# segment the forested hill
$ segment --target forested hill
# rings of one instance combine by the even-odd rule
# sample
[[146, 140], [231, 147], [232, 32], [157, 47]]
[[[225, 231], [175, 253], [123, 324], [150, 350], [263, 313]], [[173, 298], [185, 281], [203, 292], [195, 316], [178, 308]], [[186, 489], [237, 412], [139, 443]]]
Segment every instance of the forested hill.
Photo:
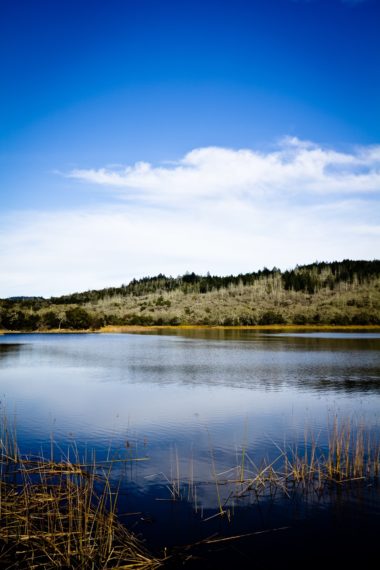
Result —
[[283, 272], [276, 268], [243, 274], [226, 276], [200, 275], [189, 273], [175, 278], [162, 275], [133, 280], [127, 285], [83, 292], [46, 299], [39, 297], [16, 297], [0, 300], [0, 328], [7, 330], [40, 330], [60, 328], [78, 329], [97, 328], [107, 325], [120, 325], [137, 324], [141, 325], [190, 324], [219, 325], [290, 324], [380, 324], [380, 260], [366, 261], [343, 260], [339, 262], [323, 262], [300, 266]]
[[81, 304], [118, 295], [126, 296], [130, 295], [141, 296], [151, 293], [173, 291], [178, 289], [186, 293], [198, 293], [203, 294], [210, 291], [240, 285], [249, 286], [264, 278], [270, 278], [274, 276], [280, 276], [285, 290], [303, 291], [313, 293], [325, 287], [332, 289], [340, 283], [363, 283], [375, 277], [380, 277], [380, 260], [368, 261], [359, 261], [345, 260], [340, 262], [324, 262], [298, 266], [293, 270], [282, 272], [278, 268], [269, 269], [265, 268], [256, 272], [219, 277], [208, 274], [204, 276], [190, 273], [174, 278], [160, 274], [154, 277], [145, 277], [139, 280], [133, 279], [129, 284], [118, 287], [107, 288], [51, 298], [51, 302], [57, 304]]

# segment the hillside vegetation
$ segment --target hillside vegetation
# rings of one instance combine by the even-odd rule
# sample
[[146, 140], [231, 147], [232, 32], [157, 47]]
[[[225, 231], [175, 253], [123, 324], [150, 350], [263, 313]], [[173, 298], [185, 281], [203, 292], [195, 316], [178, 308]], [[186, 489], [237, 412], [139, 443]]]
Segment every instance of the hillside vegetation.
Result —
[[340, 262], [321, 263], [299, 266], [292, 270], [283, 272], [276, 268], [234, 276], [223, 277], [190, 273], [175, 278], [162, 275], [135, 280], [119, 287], [88, 291], [49, 299], [21, 297], [0, 300], [0, 327], [4, 330], [15, 330], [90, 329], [95, 330], [108, 325], [122, 326], [127, 325], [207, 325], [238, 326], [283, 324], [306, 325], [380, 325], [380, 260], [368, 261], [345, 260]]

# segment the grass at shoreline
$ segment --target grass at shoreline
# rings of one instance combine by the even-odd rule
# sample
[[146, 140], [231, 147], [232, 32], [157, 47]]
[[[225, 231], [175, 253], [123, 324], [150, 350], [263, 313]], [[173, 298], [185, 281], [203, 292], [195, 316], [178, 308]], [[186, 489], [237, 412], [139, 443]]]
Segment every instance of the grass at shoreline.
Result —
[[129, 333], [149, 332], [171, 330], [169, 331], [203, 330], [207, 331], [212, 330], [250, 331], [285, 332], [380, 332], [380, 325], [297, 325], [287, 324], [285, 325], [260, 325], [238, 326], [206, 325], [151, 325], [147, 326], [139, 325], [110, 325], [94, 329], [44, 329], [28, 331], [14, 330], [0, 330], [0, 335], [9, 334], [96, 334]]
[[110, 482], [112, 462], [102, 465], [94, 461], [83, 464], [76, 453], [73, 462], [67, 455], [58, 461], [41, 456], [23, 455], [19, 450], [15, 434], [4, 417], [0, 435], [0, 568], [31, 570], [37, 568], [48, 570], [55, 568], [94, 570], [117, 568], [127, 570], [157, 570], [161, 565], [161, 561], [150, 554], [143, 542], [126, 528], [119, 520], [117, 514], [118, 492]]
[[[92, 452], [81, 458], [77, 445], [72, 443], [64, 453], [65, 446], [51, 444], [50, 457], [22, 453], [17, 441], [16, 427], [8, 422], [6, 410], [0, 411], [0, 567], [26, 570], [59, 568], [91, 570], [121, 569], [128, 570], [157, 570], [162, 567], [180, 568], [192, 557], [192, 549], [203, 543], [211, 545], [237, 539], [241, 536], [222, 536], [181, 547], [162, 548], [162, 554], [153, 556], [146, 545], [123, 525], [118, 516], [119, 470], [120, 464], [142, 460], [135, 456], [97, 462]], [[366, 489], [378, 489], [380, 470], [380, 449], [377, 431], [360, 422], [335, 418], [327, 424], [327, 439], [322, 445], [311, 431], [305, 430], [303, 445], [274, 445], [278, 450], [277, 456], [271, 459], [256, 457], [245, 442], [232, 458], [227, 469], [218, 470], [214, 450], [210, 448], [210, 479], [198, 479], [196, 465], [191, 457], [192, 468], [188, 479], [180, 473], [179, 460], [173, 472], [170, 460], [164, 464], [164, 487], [168, 490], [170, 502], [186, 502], [192, 504], [194, 514], [203, 524], [218, 517], [229, 524], [236, 515], [240, 500], [244, 506], [247, 495], [252, 498], [251, 506], [263, 500], [303, 501], [310, 505], [314, 502], [333, 505], [347, 498], [361, 496]], [[199, 511], [197, 501], [202, 495], [202, 487], [216, 489], [214, 513]], [[261, 535], [261, 531], [250, 533]]]
[[102, 333], [123, 332], [137, 332], [147, 330], [204, 330], [232, 330], [242, 331], [246, 330], [259, 331], [307, 331], [350, 331], [354, 330], [363, 331], [380, 331], [380, 326], [372, 325], [362, 325], [358, 326], [350, 325], [345, 326], [331, 325], [292, 325], [253, 325], [245, 326], [199, 325], [158, 326], [110, 326], [103, 327], [97, 331]]
[[[55, 568], [94, 570], [117, 568], [127, 570], [156, 570], [161, 567], [177, 568], [182, 566], [191, 555], [192, 545], [165, 550], [162, 558], [152, 556], [145, 545], [120, 522], [117, 512], [118, 484], [112, 477], [113, 461], [100, 462], [80, 460], [76, 447], [71, 461], [69, 452], [60, 458], [24, 455], [18, 446], [14, 428], [9, 426], [5, 417], [0, 428], [0, 567], [30, 570], [37, 568], [48, 570]], [[364, 426], [336, 420], [329, 427], [328, 443], [321, 447], [311, 433], [308, 439], [306, 432], [304, 450], [294, 446], [279, 448], [278, 458], [257, 463], [244, 445], [236, 457], [236, 464], [229, 469], [218, 472], [211, 449], [211, 479], [203, 482], [181, 479], [178, 470], [172, 479], [165, 477], [170, 502], [196, 502], [198, 485], [214, 486], [218, 491], [214, 514], [200, 519], [206, 522], [221, 516], [228, 524], [235, 515], [230, 500], [235, 506], [249, 494], [255, 500], [275, 500], [280, 495], [285, 500], [322, 501], [325, 497], [327, 502], [342, 501], [343, 488], [348, 498], [369, 487], [377, 488], [380, 469], [380, 450], [378, 439]], [[224, 536], [214, 539], [215, 544], [236, 539], [240, 536]], [[198, 547], [203, 541], [193, 544]], [[166, 473], [170, 473], [169, 462]]]

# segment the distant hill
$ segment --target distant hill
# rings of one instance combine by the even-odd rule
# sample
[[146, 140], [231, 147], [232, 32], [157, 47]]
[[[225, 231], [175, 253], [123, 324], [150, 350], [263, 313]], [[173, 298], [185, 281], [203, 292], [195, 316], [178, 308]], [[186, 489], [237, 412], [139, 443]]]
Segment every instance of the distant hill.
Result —
[[44, 300], [44, 297], [32, 296], [14, 296], [6, 298], [6, 300], [17, 302], [22, 301], [37, 301]]
[[343, 325], [380, 324], [380, 260], [345, 260], [330, 262], [317, 262], [282, 272], [277, 267], [244, 274], [223, 276], [189, 273], [176, 277], [161, 275], [145, 277], [120, 286], [82, 292], [50, 298], [21, 296], [0, 300], [0, 328], [7, 330], [47, 330], [59, 328], [78, 329], [96, 329], [108, 325], [175, 325], [184, 324], [238, 326], [268, 324], [322, 324]]

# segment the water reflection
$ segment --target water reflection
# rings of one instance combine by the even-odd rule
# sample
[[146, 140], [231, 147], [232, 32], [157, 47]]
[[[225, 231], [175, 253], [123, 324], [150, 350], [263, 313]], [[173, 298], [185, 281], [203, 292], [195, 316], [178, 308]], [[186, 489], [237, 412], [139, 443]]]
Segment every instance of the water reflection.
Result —
[[18, 343], [10, 344], [12, 343], [1, 343], [0, 341], [0, 367], [2, 363], [8, 356], [10, 357], [14, 357], [16, 352], [17, 353], [21, 350], [22, 345]]
[[[200, 484], [213, 479], [212, 460], [218, 473], [237, 465], [244, 446], [247, 458], [259, 463], [263, 457], [274, 458], [279, 453], [278, 444], [288, 443], [304, 446], [305, 431], [318, 437], [322, 446], [328, 439], [328, 423], [337, 415], [343, 420], [350, 418], [376, 432], [380, 423], [380, 335], [336, 334], [290, 335], [218, 330], [214, 331], [163, 331], [159, 334], [124, 335], [5, 335], [0, 337], [0, 393], [10, 411], [16, 413], [20, 446], [28, 452], [50, 447], [50, 436], [53, 431], [58, 450], [67, 449], [67, 442], [74, 442], [80, 449], [95, 448], [100, 459], [110, 446], [114, 457], [123, 457], [127, 454], [150, 459], [130, 466], [119, 473], [126, 480], [120, 494], [126, 501], [122, 511], [144, 511], [145, 521], [136, 517], [136, 528], [158, 545], [189, 541], [189, 537], [213, 532], [221, 521], [215, 521], [207, 527], [194, 516], [194, 499], [179, 506], [155, 499], [168, 497], [168, 484], [178, 471], [181, 480], [199, 484], [197, 504], [204, 514], [214, 512], [218, 494], [215, 486]], [[294, 530], [294, 512], [288, 513], [288, 506], [271, 502], [248, 510], [238, 505], [240, 522], [230, 528], [230, 533], [290, 524]], [[321, 502], [312, 506], [314, 519], [330, 505]], [[145, 528], [147, 519], [160, 521], [159, 532], [154, 524]], [[308, 515], [303, 504], [298, 516], [304, 522]], [[368, 515], [369, 511], [366, 495], [363, 508]]]
[[335, 413], [361, 417], [374, 424], [378, 421], [380, 382], [380, 335], [370, 334], [340, 334], [308, 335], [259, 334], [251, 331], [173, 331], [156, 335], [5, 335], [0, 338], [0, 390], [19, 417], [20, 429], [32, 444], [33, 437], [40, 443], [52, 429], [60, 438], [72, 434], [87, 441], [106, 441], [133, 428], [154, 445], [167, 445], [175, 441], [181, 447], [202, 439], [205, 428], [212, 429], [215, 436], [215, 446], [230, 453], [241, 436], [242, 425], [247, 422], [258, 446], [268, 446], [268, 437], [281, 440], [285, 432], [303, 432], [305, 424], [324, 431], [327, 416]]
[[74, 367], [92, 373], [98, 381], [160, 385], [225, 387], [250, 389], [283, 390], [288, 388], [305, 391], [315, 391], [323, 393], [330, 391], [368, 393], [378, 393], [380, 388], [380, 335], [353, 335], [348, 338], [329, 335], [316, 337], [273, 335], [261, 335], [247, 331], [192, 331], [181, 335], [96, 335], [20, 335], [20, 344], [4, 344], [10, 338], [7, 334], [0, 341], [3, 357], [0, 366], [4, 364], [4, 354], [8, 365], [13, 366], [12, 351], [21, 352], [18, 366], [34, 367], [37, 374], [43, 369], [57, 366], [61, 369]]

